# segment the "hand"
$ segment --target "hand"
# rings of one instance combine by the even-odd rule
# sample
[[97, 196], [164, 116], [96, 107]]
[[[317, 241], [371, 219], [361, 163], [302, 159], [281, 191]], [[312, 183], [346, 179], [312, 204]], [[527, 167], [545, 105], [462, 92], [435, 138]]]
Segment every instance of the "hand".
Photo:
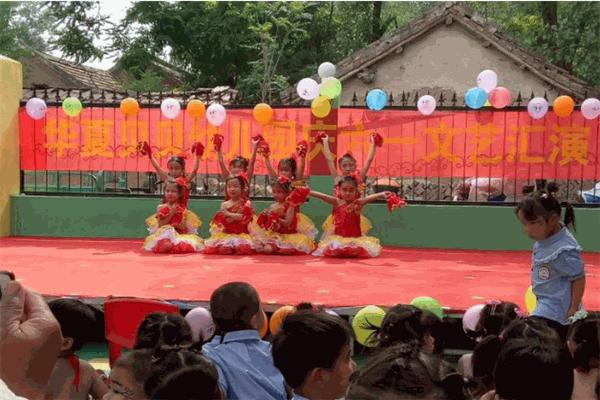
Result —
[[329, 136], [327, 134], [323, 133], [321, 134], [320, 135], [321, 139], [323, 143], [327, 143], [329, 138]]
[[171, 215], [173, 215], [177, 212], [178, 208], [178, 205], [176, 204], [174, 204], [169, 206]]
[[16, 395], [31, 399], [43, 399], [45, 388], [53, 371], [56, 361], [61, 349], [63, 339], [59, 325], [42, 296], [16, 282], [10, 282], [5, 290], [0, 306], [0, 372], [0, 377]]
[[228, 202], [224, 202], [223, 204], [222, 202], [220, 209], [221, 211], [225, 211], [228, 207]]
[[572, 316], [578, 311], [577, 308], [573, 308], [569, 307], [569, 310], [568, 308], [566, 318], [572, 317]]

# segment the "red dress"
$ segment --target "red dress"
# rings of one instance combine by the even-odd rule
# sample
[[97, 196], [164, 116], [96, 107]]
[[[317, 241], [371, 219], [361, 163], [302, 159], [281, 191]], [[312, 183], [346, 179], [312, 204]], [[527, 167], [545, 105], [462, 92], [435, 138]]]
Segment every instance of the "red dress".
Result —
[[227, 217], [220, 210], [214, 217], [210, 226], [211, 237], [205, 241], [206, 248], [204, 252], [207, 254], [254, 254], [257, 248], [257, 244], [250, 235], [249, 227], [254, 215], [254, 211], [249, 200], [243, 198], [226, 209], [228, 212], [243, 215], [242, 220], [227, 221]]
[[361, 207], [356, 200], [352, 202], [334, 206], [332, 214], [333, 222], [333, 234], [320, 242], [318, 248], [313, 254], [317, 256], [334, 257], [356, 257], [367, 258], [379, 256], [381, 249], [378, 239], [364, 235], [362, 231], [361, 222], [362, 205]]
[[[168, 253], [179, 254], [184, 253], [199, 252], [204, 249], [204, 243], [202, 239], [197, 236], [198, 228], [202, 222], [194, 213], [188, 210], [185, 205], [178, 205], [176, 213], [172, 216], [168, 224], [158, 227], [158, 219], [166, 217], [170, 214], [170, 209], [166, 205], [160, 209], [160, 211], [146, 220], [150, 234], [146, 239], [143, 246], [143, 250], [159, 253]], [[181, 223], [185, 223], [185, 227], [180, 227]]]
[[[256, 224], [253, 228], [257, 240], [261, 245], [264, 250], [267, 245], [273, 249], [272, 253], [301, 254], [310, 254], [315, 248], [313, 232], [314, 226], [304, 226], [299, 223], [299, 206], [293, 206], [286, 202], [283, 206], [276, 210], [268, 209], [264, 210], [259, 216]], [[287, 226], [281, 225], [281, 220], [284, 219], [290, 207], [293, 207], [293, 218], [291, 224]]]

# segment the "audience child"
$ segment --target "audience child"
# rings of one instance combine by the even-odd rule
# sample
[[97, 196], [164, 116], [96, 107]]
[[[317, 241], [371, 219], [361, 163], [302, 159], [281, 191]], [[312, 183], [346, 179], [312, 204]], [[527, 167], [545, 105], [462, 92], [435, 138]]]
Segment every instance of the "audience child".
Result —
[[354, 370], [356, 365], [352, 358], [352, 347], [354, 338], [352, 329], [348, 323], [342, 319], [319, 310], [303, 309], [289, 315], [283, 320], [280, 331], [272, 338], [272, 349], [274, 364], [280, 370], [289, 386], [294, 390], [292, 399], [329, 400], [335, 400], [344, 396], [350, 383], [350, 377]]
[[67, 399], [74, 400], [78, 399], [87, 400], [89, 395], [95, 399], [100, 399], [108, 392], [108, 388], [94, 368], [86, 361], [80, 360], [76, 353], [80, 351], [91, 334], [89, 328], [94, 325], [96, 321], [94, 312], [91, 307], [79, 300], [68, 298], [54, 299], [47, 304], [60, 325], [63, 338], [61, 351], [45, 391], [45, 399]]
[[223, 336], [217, 336], [210, 342], [203, 346], [203, 351], [215, 364], [219, 372], [219, 381], [224, 391], [226, 399], [287, 399], [288, 394], [284, 377], [274, 364], [270, 343], [261, 340], [258, 332], [263, 330], [263, 312], [259, 295], [255, 288], [244, 282], [232, 282], [221, 286], [214, 291], [210, 300], [210, 311], [217, 328]]
[[192, 330], [182, 315], [175, 313], [155, 312], [146, 316], [138, 328], [133, 349], [154, 349], [165, 345], [169, 346], [193, 344]]
[[147, 400], [148, 398], [144, 392], [144, 385], [152, 374], [153, 370], [152, 357], [153, 359], [153, 349], [142, 349], [122, 353], [115, 363], [111, 371], [109, 380], [110, 390], [103, 398], [103, 400]]
[[573, 357], [575, 369], [574, 374], [574, 388], [572, 400], [596, 400], [600, 399], [600, 312], [584, 312], [576, 313], [568, 334], [568, 345]]

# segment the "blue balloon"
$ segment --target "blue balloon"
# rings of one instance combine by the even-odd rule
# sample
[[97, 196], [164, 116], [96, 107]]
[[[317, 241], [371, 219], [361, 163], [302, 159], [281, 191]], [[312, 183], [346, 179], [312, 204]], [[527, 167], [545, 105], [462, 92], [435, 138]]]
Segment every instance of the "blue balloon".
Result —
[[465, 101], [468, 107], [473, 109], [477, 109], [482, 108], [485, 104], [487, 100], [487, 95], [486, 91], [482, 88], [472, 88], [466, 93], [465, 97]]
[[380, 110], [384, 108], [387, 104], [388, 99], [386, 93], [381, 90], [377, 89], [369, 92], [367, 96], [367, 106], [372, 110]]

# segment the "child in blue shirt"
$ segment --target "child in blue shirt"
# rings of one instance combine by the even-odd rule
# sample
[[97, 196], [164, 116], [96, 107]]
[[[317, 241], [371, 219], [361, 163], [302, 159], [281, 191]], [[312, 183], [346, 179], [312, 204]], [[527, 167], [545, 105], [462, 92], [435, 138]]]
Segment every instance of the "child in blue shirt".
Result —
[[565, 343], [569, 325], [568, 319], [582, 308], [582, 298], [584, 293], [585, 281], [584, 263], [581, 257], [582, 249], [567, 227], [572, 224], [575, 226], [575, 218], [573, 208], [568, 202], [564, 204], [566, 208], [564, 224], [560, 222], [561, 211], [561, 203], [553, 196], [558, 190], [556, 183], [550, 182], [545, 191], [539, 191], [529, 198], [523, 201], [516, 207], [515, 212], [522, 224], [524, 233], [536, 241], [533, 248], [531, 278], [533, 291], [537, 299], [536, 308], [532, 311], [531, 316], [545, 321], [548, 325], [557, 330], [561, 338]]

